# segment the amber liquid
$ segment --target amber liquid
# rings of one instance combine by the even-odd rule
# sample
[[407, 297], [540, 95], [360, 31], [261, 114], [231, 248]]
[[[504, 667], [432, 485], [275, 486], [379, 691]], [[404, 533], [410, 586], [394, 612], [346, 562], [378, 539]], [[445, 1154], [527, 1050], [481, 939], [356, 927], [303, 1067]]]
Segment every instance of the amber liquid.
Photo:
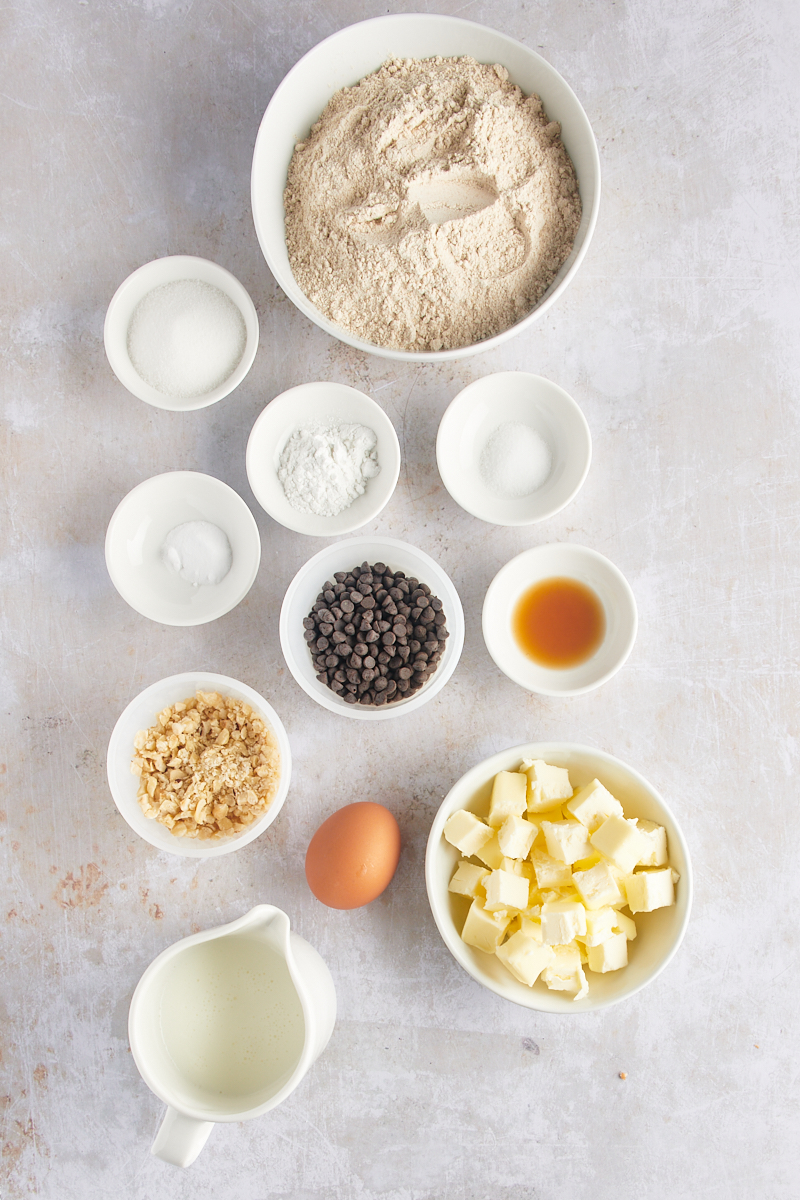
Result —
[[566, 577], [555, 577], [538, 582], [523, 593], [512, 613], [512, 630], [515, 640], [525, 655], [544, 666], [563, 669], [579, 665], [592, 656], [604, 639], [606, 624], [603, 607], [595, 592], [580, 582]]

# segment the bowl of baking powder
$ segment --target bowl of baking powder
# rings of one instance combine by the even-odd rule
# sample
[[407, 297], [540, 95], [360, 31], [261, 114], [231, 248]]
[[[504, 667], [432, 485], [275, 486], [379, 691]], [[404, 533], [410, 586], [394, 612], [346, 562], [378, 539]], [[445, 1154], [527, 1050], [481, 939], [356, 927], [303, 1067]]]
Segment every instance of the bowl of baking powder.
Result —
[[382, 408], [370, 397], [347, 385], [321, 381], [296, 386], [274, 398], [256, 419], [248, 441], [246, 456], [247, 477], [256, 499], [270, 516], [288, 529], [311, 536], [330, 537], [352, 532], [377, 516], [390, 500], [398, 479], [401, 459], [399, 443], [394, 427]]
[[468, 21], [439, 15], [400, 14], [375, 18], [336, 32], [301, 59], [278, 87], [264, 115], [256, 143], [252, 174], [252, 206], [259, 243], [275, 278], [295, 305], [322, 329], [355, 348], [395, 360], [436, 361], [461, 358], [499, 345], [541, 317], [569, 285], [585, 255], [597, 221], [600, 191], [599, 155], [588, 118], [568, 84], [542, 57], [510, 37]]

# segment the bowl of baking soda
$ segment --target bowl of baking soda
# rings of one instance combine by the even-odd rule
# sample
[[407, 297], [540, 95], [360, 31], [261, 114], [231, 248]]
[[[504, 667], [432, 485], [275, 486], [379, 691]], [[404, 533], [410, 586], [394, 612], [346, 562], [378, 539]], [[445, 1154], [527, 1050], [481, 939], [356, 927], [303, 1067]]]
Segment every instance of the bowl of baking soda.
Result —
[[182, 412], [207, 407], [231, 393], [245, 378], [255, 357], [259, 335], [258, 317], [252, 300], [240, 281], [219, 265], [195, 256], [172, 256], [152, 261], [132, 273], [119, 287], [108, 308], [103, 332], [107, 358], [117, 378], [134, 396], [158, 408]]
[[312, 536], [329, 537], [352, 532], [376, 517], [390, 500], [398, 479], [401, 459], [398, 439], [391, 421], [380, 406], [368, 396], [344, 384], [320, 381], [296, 386], [274, 398], [256, 419], [249, 438], [246, 455], [247, 476], [256, 499], [273, 519], [293, 531]]
[[243, 499], [223, 481], [198, 472], [178, 471], [158, 475], [139, 484], [120, 501], [108, 525], [105, 546], [106, 563], [111, 579], [123, 599], [141, 615], [166, 625], [189, 626], [204, 624], [225, 614], [241, 602], [253, 585], [260, 563], [260, 538], [255, 519]]
[[437, 463], [443, 483], [454, 500], [469, 513], [491, 524], [520, 526], [542, 521], [563, 509], [576, 495], [586, 478], [591, 460], [591, 434], [580, 407], [563, 389], [543, 377], [523, 372], [502, 372], [477, 379], [454, 398], [440, 422], [436, 445]]

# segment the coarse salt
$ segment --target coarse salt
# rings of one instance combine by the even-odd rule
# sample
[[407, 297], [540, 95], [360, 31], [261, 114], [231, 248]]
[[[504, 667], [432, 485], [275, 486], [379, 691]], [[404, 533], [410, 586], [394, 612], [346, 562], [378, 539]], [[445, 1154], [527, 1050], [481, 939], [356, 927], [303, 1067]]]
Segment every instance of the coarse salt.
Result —
[[232, 563], [232, 550], [225, 532], [209, 521], [191, 521], [175, 527], [167, 534], [161, 549], [162, 559], [169, 568], [195, 587], [203, 585], [212, 586], [221, 582], [229, 573]]
[[177, 398], [188, 398], [208, 394], [227, 380], [241, 361], [246, 342], [246, 326], [239, 308], [220, 288], [201, 280], [185, 279], [162, 284], [146, 294], [134, 309], [128, 331], [127, 346], [132, 365], [144, 381], [160, 393]]
[[521, 422], [507, 422], [496, 428], [490, 435], [481, 451], [479, 459], [479, 473], [484, 485], [500, 499], [518, 499], [532, 494], [545, 483], [551, 472], [552, 458], [549, 445], [537, 430]]

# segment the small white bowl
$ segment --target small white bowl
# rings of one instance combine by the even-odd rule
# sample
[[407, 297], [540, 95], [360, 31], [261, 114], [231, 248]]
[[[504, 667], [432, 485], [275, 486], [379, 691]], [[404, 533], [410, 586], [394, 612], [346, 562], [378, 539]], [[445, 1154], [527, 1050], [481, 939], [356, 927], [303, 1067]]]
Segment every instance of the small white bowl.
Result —
[[[596, 225], [600, 198], [600, 161], [593, 133], [585, 111], [567, 83], [549, 63], [530, 48], [498, 31], [461, 19], [444, 15], [411, 13], [381, 16], [341, 29], [310, 50], [289, 72], [272, 96], [259, 129], [252, 166], [251, 197], [255, 228], [264, 257], [281, 288], [302, 313], [335, 338], [362, 351], [394, 360], [428, 362], [455, 360], [496, 347], [526, 329], [552, 306], [574, 278], [586, 253]], [[424, 59], [434, 57], [471, 56], [483, 63], [501, 63], [525, 94], [538, 93], [550, 119], [560, 122], [563, 142], [575, 167], [583, 208], [581, 223], [571, 253], [537, 306], [508, 330], [469, 346], [443, 351], [404, 351], [372, 344], [334, 324], [307, 299], [291, 272], [285, 238], [284, 193], [289, 165], [296, 143], [306, 137], [334, 93], [345, 86], [352, 86], [376, 70], [390, 57]]]
[[[284, 526], [296, 532], [316, 537], [331, 537], [355, 531], [379, 514], [391, 498], [398, 480], [401, 460], [399, 442], [393, 425], [381, 407], [368, 396], [347, 385], [329, 382], [313, 382], [294, 387], [274, 398], [255, 421], [247, 444], [246, 467], [249, 483], [257, 500], [270, 516]], [[297, 428], [314, 424], [337, 425], [350, 423], [361, 424], [373, 430], [377, 437], [377, 452], [380, 472], [367, 483], [366, 491], [338, 515], [330, 517], [300, 512], [289, 503], [277, 474], [280, 458], [286, 443]]]
[[[258, 317], [252, 300], [243, 285], [226, 269], [210, 261], [195, 256], [171, 256], [152, 261], [135, 270], [118, 288], [109, 305], [104, 323], [104, 344], [109, 363], [120, 382], [136, 397], [158, 408], [174, 411], [189, 411], [204, 408], [227, 396], [244, 380], [255, 358], [259, 339]], [[237, 367], [227, 379], [215, 389], [202, 395], [186, 398], [171, 396], [157, 390], [144, 381], [132, 364], [128, 350], [128, 331], [134, 310], [143, 297], [159, 285], [189, 279], [209, 283], [224, 292], [238, 308], [245, 323], [246, 333], [245, 349]]]
[[[599, 553], [586, 547], [570, 544], [551, 544], [530, 549], [515, 557], [498, 572], [487, 590], [482, 613], [483, 636], [489, 654], [503, 673], [526, 690], [548, 696], [574, 696], [593, 690], [611, 678], [627, 660], [635, 640], [638, 622], [635, 598], [628, 582], [616, 566]], [[556, 577], [568, 577], [586, 585], [597, 595], [604, 611], [606, 626], [603, 642], [589, 659], [572, 668], [554, 669], [541, 665], [525, 655], [513, 637], [512, 616], [518, 600], [527, 589], [540, 581]]]
[[[655, 979], [669, 963], [682, 941], [690, 915], [693, 885], [689, 852], [677, 820], [658, 792], [634, 769], [599, 749], [567, 743], [533, 743], [514, 747], [490, 757], [467, 772], [450, 790], [434, 819], [427, 845], [425, 871], [428, 897], [434, 919], [444, 941], [454, 958], [475, 980], [498, 995], [532, 1010], [571, 1014], [601, 1009], [631, 996]], [[652, 820], [666, 827], [670, 865], [680, 873], [674, 906], [636, 915], [637, 938], [629, 943], [629, 965], [623, 969], [605, 974], [587, 973], [589, 993], [582, 1001], [549, 989], [539, 980], [531, 989], [514, 978], [497, 958], [464, 943], [460, 935], [470, 901], [448, 892], [448, 885], [461, 854], [442, 837], [445, 823], [454, 812], [465, 807], [482, 817], [487, 816], [492, 779], [498, 771], [516, 769], [525, 757], [568, 768], [574, 789], [597, 777], [622, 803], [625, 816]]]
[[[412, 712], [425, 704], [441, 691], [455, 670], [461, 654], [464, 638], [464, 617], [460, 598], [448, 575], [428, 554], [402, 541], [381, 537], [358, 537], [334, 543], [313, 556], [299, 571], [287, 589], [280, 615], [280, 640], [286, 662], [297, 683], [314, 700], [329, 711], [357, 720], [374, 721], [385, 720]], [[366, 560], [371, 564], [378, 561], [426, 584], [442, 602], [449, 634], [438, 668], [425, 685], [406, 700], [374, 707], [346, 703], [334, 692], [316, 678], [316, 671], [304, 635], [303, 621], [309, 614], [324, 583], [339, 571], [349, 571]]]
[[[291, 774], [291, 752], [287, 734], [275, 710], [257, 691], [233, 678], [213, 673], [199, 671], [176, 674], [151, 685], [130, 702], [118, 719], [110, 738], [107, 755], [108, 782], [114, 800], [122, 816], [133, 830], [157, 849], [189, 858], [212, 858], [240, 849], [258, 837], [276, 819], [288, 792]], [[198, 690], [213, 691], [246, 702], [269, 724], [277, 739], [281, 758], [281, 773], [277, 792], [268, 809], [243, 833], [219, 840], [201, 840], [175, 837], [162, 823], [144, 816], [137, 799], [139, 780], [130, 770], [136, 734], [152, 726], [162, 708], [194, 695]]]
[[[123, 498], [109, 521], [105, 544], [106, 562], [110, 577], [123, 599], [141, 615], [166, 625], [193, 626], [212, 621], [234, 608], [248, 594], [259, 569], [261, 549], [259, 532], [254, 517], [241, 497], [224, 482], [205, 474], [193, 472], [168, 472], [142, 482]], [[224, 530], [233, 551], [230, 573], [217, 585], [193, 586], [165, 565], [160, 552], [166, 536], [174, 527], [190, 521], [209, 521]]]
[[[445, 412], [439, 426], [436, 446], [437, 464], [443, 483], [454, 500], [466, 511], [484, 521], [505, 526], [526, 525], [549, 518], [564, 508], [579, 491], [589, 470], [592, 448], [589, 427], [578, 405], [564, 390], [543, 377], [523, 372], [504, 372], [486, 376], [471, 383], [455, 397]], [[504, 498], [493, 493], [483, 481], [480, 471], [481, 453], [492, 434], [501, 426], [511, 422], [524, 424], [540, 435], [550, 448], [551, 470], [547, 480], [535, 491], [522, 497]]]

